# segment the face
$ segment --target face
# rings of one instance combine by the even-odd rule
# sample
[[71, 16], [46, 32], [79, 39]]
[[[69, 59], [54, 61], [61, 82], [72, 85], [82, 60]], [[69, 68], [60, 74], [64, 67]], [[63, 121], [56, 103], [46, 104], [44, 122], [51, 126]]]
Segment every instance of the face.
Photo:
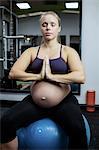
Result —
[[41, 20], [41, 31], [45, 40], [51, 40], [57, 38], [58, 35], [60, 31], [60, 27], [58, 21], [56, 17], [50, 14], [43, 16]]

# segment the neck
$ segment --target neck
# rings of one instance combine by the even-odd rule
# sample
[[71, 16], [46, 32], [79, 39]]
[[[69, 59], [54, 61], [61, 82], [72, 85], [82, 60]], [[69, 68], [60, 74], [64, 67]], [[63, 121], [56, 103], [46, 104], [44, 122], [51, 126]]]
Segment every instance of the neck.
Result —
[[50, 48], [51, 49], [59, 45], [59, 43], [55, 38], [54, 40], [44, 41], [44, 43], [43, 43], [46, 48]]

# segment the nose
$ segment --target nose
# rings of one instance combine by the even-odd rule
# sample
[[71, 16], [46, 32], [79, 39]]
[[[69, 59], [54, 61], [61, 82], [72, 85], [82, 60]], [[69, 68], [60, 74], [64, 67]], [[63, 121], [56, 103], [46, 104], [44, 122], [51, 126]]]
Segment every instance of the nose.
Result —
[[50, 30], [51, 28], [50, 24], [48, 24], [46, 30]]

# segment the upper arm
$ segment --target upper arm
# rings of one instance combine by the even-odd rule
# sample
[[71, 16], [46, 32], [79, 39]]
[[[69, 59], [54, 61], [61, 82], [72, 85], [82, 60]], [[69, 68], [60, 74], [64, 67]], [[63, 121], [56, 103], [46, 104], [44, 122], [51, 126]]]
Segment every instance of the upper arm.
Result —
[[20, 70], [25, 71], [29, 65], [32, 59], [32, 57], [31, 48], [30, 48], [26, 50], [22, 53], [22, 54], [17, 60], [14, 64], [12, 68], [12, 69], [17, 70], [17, 69]]
[[79, 71], [83, 72], [84, 70], [83, 71], [83, 66], [81, 61], [79, 55], [76, 50], [72, 48], [68, 48], [68, 56], [67, 56], [69, 68], [70, 68], [70, 71]]

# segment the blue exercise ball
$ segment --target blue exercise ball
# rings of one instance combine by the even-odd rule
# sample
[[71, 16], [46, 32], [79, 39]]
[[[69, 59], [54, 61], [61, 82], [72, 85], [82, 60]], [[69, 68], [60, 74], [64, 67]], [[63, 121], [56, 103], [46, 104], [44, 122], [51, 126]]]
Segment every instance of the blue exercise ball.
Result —
[[[32, 150], [55, 150], [68, 149], [69, 139], [69, 138], [61, 127], [56, 123], [52, 120], [48, 118], [44, 118], [44, 119], [39, 120], [32, 123], [28, 126], [23, 128], [20, 128], [17, 132], [19, 146], [19, 150], [27, 150], [25, 149]], [[88, 146], [90, 142], [90, 138], [91, 134], [89, 125], [87, 120], [84, 115], [82, 115], [85, 123], [86, 133]]]
[[28, 149], [31, 150], [29, 149], [38, 150], [54, 150], [67, 149], [69, 141], [69, 138], [68, 137], [62, 128], [56, 123], [50, 119], [49, 118], [45, 118], [43, 119], [42, 119], [30, 124], [30, 125], [24, 128], [19, 129], [17, 132], [18, 139], [19, 145], [19, 150], [21, 149], [24, 150]]
[[90, 144], [91, 132], [89, 124], [87, 120], [84, 115], [82, 115], [84, 120], [86, 132], [87, 140], [87, 141], [88, 146]]

